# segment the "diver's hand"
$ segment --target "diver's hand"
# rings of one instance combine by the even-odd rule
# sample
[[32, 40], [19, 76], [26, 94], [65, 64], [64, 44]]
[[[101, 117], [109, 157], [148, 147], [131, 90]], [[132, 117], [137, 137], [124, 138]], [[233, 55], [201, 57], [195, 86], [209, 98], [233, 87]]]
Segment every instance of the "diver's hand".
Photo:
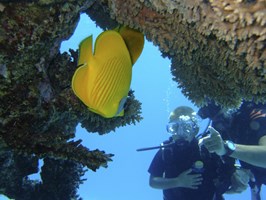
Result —
[[231, 177], [231, 186], [229, 190], [225, 192], [227, 193], [225, 194], [230, 194], [241, 193], [247, 189], [249, 181], [254, 177], [250, 170], [246, 169], [237, 169], [233, 174]]
[[215, 153], [220, 156], [224, 155], [226, 154], [226, 150], [224, 146], [224, 142], [219, 132], [214, 129], [213, 127], [209, 127], [209, 132], [211, 133], [207, 136], [200, 139], [199, 144], [200, 145], [204, 145], [210, 153]]
[[177, 180], [177, 185], [178, 183], [177, 187], [181, 187], [193, 189], [198, 189], [198, 186], [202, 184], [202, 181], [203, 179], [201, 174], [190, 174], [192, 171], [192, 169], [188, 169], [190, 170], [187, 170], [183, 172], [176, 178]]

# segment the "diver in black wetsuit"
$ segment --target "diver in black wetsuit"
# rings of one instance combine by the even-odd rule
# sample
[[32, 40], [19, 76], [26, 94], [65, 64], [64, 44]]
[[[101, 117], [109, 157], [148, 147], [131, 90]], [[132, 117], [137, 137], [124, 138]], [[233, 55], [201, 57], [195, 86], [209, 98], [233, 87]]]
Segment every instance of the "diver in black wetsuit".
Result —
[[198, 113], [202, 118], [209, 118], [213, 121], [211, 130], [214, 134], [210, 137], [202, 138], [202, 144], [211, 152], [213, 152], [220, 156], [234, 158], [240, 160], [242, 168], [249, 172], [250, 172], [250, 179], [249, 184], [252, 190], [252, 199], [260, 200], [260, 189], [262, 184], [266, 184], [266, 112], [266, 104], [257, 104], [253, 102], [243, 102], [240, 108], [229, 115], [213, 102], [211, 102], [206, 106], [201, 108]]
[[234, 159], [228, 158], [221, 160], [221, 158], [215, 154], [211, 154], [204, 148], [200, 149], [198, 145], [198, 141], [195, 137], [199, 130], [196, 114], [191, 107], [182, 106], [175, 109], [170, 115], [168, 127], [168, 132], [172, 134], [169, 140], [164, 143], [165, 148], [161, 148], [156, 154], [152, 161], [148, 171], [150, 174], [150, 185], [151, 187], [163, 190], [163, 199], [166, 200], [219, 200], [223, 199], [223, 193], [227, 191], [231, 185], [231, 175], [235, 172]]

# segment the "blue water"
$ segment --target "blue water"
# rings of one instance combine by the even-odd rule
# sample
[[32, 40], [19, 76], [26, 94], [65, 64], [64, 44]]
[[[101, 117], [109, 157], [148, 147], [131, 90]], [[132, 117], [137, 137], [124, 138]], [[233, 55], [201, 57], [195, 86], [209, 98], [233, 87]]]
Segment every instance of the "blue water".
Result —
[[[162, 200], [162, 191], [149, 188], [148, 181], [149, 175], [147, 170], [152, 159], [156, 151], [136, 152], [136, 148], [156, 146], [169, 137], [166, 133], [165, 126], [168, 120], [168, 116], [171, 110], [178, 106], [184, 105], [191, 106], [196, 110], [198, 109], [183, 96], [177, 88], [177, 83], [173, 82], [170, 72], [170, 60], [162, 58], [158, 48], [154, 46], [151, 42], [145, 41], [145, 47], [141, 56], [133, 68], [133, 75], [131, 87], [135, 92], [136, 97], [142, 104], [143, 120], [135, 126], [129, 126], [120, 128], [106, 135], [100, 136], [96, 134], [87, 133], [83, 128], [77, 126], [77, 138], [83, 139], [83, 144], [91, 149], [97, 149], [104, 150], [108, 153], [114, 153], [113, 162], [110, 161], [108, 169], [102, 168], [96, 172], [88, 171], [84, 177], [88, 179], [84, 184], [80, 186], [79, 193], [85, 200], [111, 200], [109, 199], [124, 200], [149, 199], [158, 200]], [[94, 40], [102, 30], [95, 25], [86, 15], [81, 15], [81, 19], [75, 33], [69, 41], [63, 43], [61, 47], [61, 51], [67, 51], [69, 48], [76, 49], [80, 41], [89, 35], [93, 34]], [[241, 194], [231, 195], [225, 195], [226, 199], [231, 200], [248, 200], [250, 195], [249, 190]], [[262, 197], [266, 196], [265, 188], [263, 186]]]

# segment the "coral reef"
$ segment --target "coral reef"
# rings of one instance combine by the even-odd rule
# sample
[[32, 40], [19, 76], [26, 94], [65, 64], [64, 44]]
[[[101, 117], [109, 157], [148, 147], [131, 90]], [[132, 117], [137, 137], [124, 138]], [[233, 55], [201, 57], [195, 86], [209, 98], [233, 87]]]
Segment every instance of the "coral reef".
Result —
[[[1, 114], [0, 118], [1, 126], [1, 139], [10, 147], [22, 153], [33, 153], [39, 156], [51, 155], [55, 157], [71, 159], [77, 161], [82, 158], [85, 162], [78, 161], [94, 170], [101, 165], [106, 165], [106, 161], [110, 160], [110, 155], [104, 153], [99, 151], [95, 151], [90, 155], [90, 151], [81, 145], [80, 141], [74, 142], [68, 142], [68, 140], [74, 137], [75, 128], [79, 122], [91, 132], [107, 133], [119, 126], [123, 126], [141, 120], [140, 113], [140, 103], [134, 99], [134, 94], [130, 92], [130, 97], [127, 104], [131, 104], [126, 109], [125, 117], [117, 118], [113, 119], [111, 123], [89, 111], [74, 95], [70, 87], [70, 82], [76, 66], [77, 60], [77, 52], [72, 50], [70, 55], [66, 53], [60, 55], [59, 50], [60, 42], [71, 35], [79, 19], [79, 14], [86, 3], [85, 1], [79, 5], [67, 3], [54, 3], [52, 7], [45, 7], [48, 3], [44, 5], [40, 2], [39, 4], [23, 4], [17, 3], [4, 5], [4, 10], [1, 14], [1, 50], [0, 54], [1, 72]], [[77, 156], [79, 151], [81, 155], [79, 159]], [[93, 164], [98, 158], [99, 163]], [[94, 153], [97, 159], [93, 160]], [[70, 152], [74, 155], [70, 158]], [[43, 18], [44, 23], [40, 23]]]
[[0, 155], [1, 164], [0, 169], [0, 176], [1, 174], [0, 182], [1, 188], [0, 192], [13, 199], [18, 199], [29, 200], [34, 199], [38, 200], [55, 199], [81, 199], [77, 194], [77, 190], [80, 184], [82, 184], [85, 180], [80, 178], [84, 175], [85, 171], [81, 165], [74, 162], [63, 160], [57, 160], [49, 158], [48, 157], [44, 159], [42, 169], [40, 174], [42, 181], [36, 180], [31, 180], [26, 176], [38, 172], [38, 157], [34, 156], [23, 156], [15, 154], [10, 151], [1, 152]]
[[11, 151], [5, 150], [4, 152], [2, 148], [1, 147], [0, 158], [1, 162], [0, 169], [0, 176], [1, 174], [0, 183], [1, 187], [0, 188], [0, 193], [8, 196], [14, 198], [20, 196], [21, 198], [16, 198], [17, 199], [30, 199], [28, 198], [22, 198], [23, 196], [24, 197], [29, 196], [30, 190], [28, 190], [28, 187], [32, 187], [35, 183], [34, 180], [32, 183], [28, 182], [26, 176], [29, 174], [37, 173], [38, 171], [38, 158], [35, 156], [23, 156], [15, 154]]
[[[70, 54], [66, 53], [61, 54], [59, 50], [61, 42], [71, 36], [79, 20], [79, 15], [91, 6], [95, 1], [83, 0], [78, 2], [74, 1], [15, 1], [1, 2], [0, 7], [0, 117], [0, 153], [3, 157], [0, 167], [3, 175], [0, 180], [0, 192], [16, 199], [77, 199], [76, 190], [82, 181], [81, 177], [84, 173], [83, 166], [95, 171], [100, 167], [107, 167], [113, 155], [98, 149], [92, 150], [82, 145], [82, 140], [74, 140], [76, 127], [79, 123], [89, 131], [104, 134], [113, 131], [118, 127], [136, 123], [142, 119], [140, 115], [140, 103], [135, 99], [133, 91], [129, 91], [129, 97], [126, 104], [124, 117], [118, 117], [108, 120], [89, 111], [86, 106], [79, 101], [71, 89], [71, 79], [77, 66], [78, 51], [70, 50]], [[27, 176], [38, 171], [37, 161], [44, 157], [44, 166], [41, 171], [41, 183], [28, 179]], [[59, 169], [64, 170], [64, 181], [63, 177], [53, 184], [53, 178], [63, 173]], [[68, 192], [58, 192], [58, 188], [52, 186], [59, 185]], [[26, 171], [22, 172], [23, 166], [32, 166], [32, 170], [25, 168]], [[49, 159], [56, 159], [50, 163]]]
[[[83, 0], [77, 1], [47, 0], [3, 0], [0, 5], [0, 145], [1, 173], [5, 175], [0, 178], [0, 192], [19, 199], [26, 199], [34, 194], [36, 187], [40, 191], [49, 193], [51, 199], [77, 199], [76, 189], [82, 181], [81, 176], [85, 172], [81, 170], [81, 165], [95, 171], [101, 166], [106, 167], [113, 155], [97, 149], [93, 151], [82, 145], [82, 141], [73, 139], [75, 135], [75, 127], [79, 123], [90, 132], [96, 132], [101, 135], [114, 130], [119, 127], [137, 123], [141, 120], [141, 103], [136, 100], [133, 91], [129, 92], [125, 108], [125, 116], [107, 119], [89, 111], [76, 97], [70, 87], [70, 82], [76, 68], [78, 51], [70, 50], [70, 54], [59, 52], [61, 42], [71, 36], [79, 20], [80, 13], [86, 13], [104, 30], [109, 29], [121, 24], [137, 29], [144, 33], [147, 39], [151, 41], [160, 48], [162, 55], [170, 58], [172, 63], [171, 70], [174, 77], [185, 96], [197, 105], [204, 105], [206, 97], [213, 99], [218, 103], [226, 107], [237, 107], [243, 98], [247, 100], [253, 99], [260, 102], [266, 101], [266, 68], [265, 64], [266, 52], [265, 48], [266, 28], [266, 7], [265, 0], [153, 0]], [[53, 176], [59, 175], [61, 169], [68, 170], [69, 177], [64, 177], [70, 182], [65, 187], [67, 197], [61, 193], [54, 197], [54, 189], [49, 187], [48, 183], [60, 184], [52, 181]], [[27, 175], [38, 171], [37, 160], [44, 157], [45, 164], [42, 170], [42, 182], [37, 182], [27, 179]], [[16, 191], [22, 192], [26, 197], [19, 196]], [[43, 195], [43, 199], [50, 198]]]
[[[36, 197], [30, 199], [46, 200], [47, 199], [80, 199], [76, 191], [80, 184], [82, 184], [85, 179], [79, 179], [84, 175], [85, 171], [83, 169], [82, 165], [69, 161], [57, 160], [49, 158], [44, 158], [44, 164], [42, 167], [41, 174], [42, 182], [38, 183], [35, 187], [35, 192], [31, 195]], [[36, 191], [37, 187], [38, 191]]]
[[102, 0], [101, 3], [109, 7], [110, 16], [120, 23], [129, 25], [139, 29], [146, 34], [147, 39], [151, 40], [154, 44], [159, 46], [164, 56], [168, 56], [172, 61], [172, 72], [182, 91], [188, 98], [198, 105], [204, 104], [207, 97], [213, 99], [218, 103], [228, 107], [238, 106], [242, 99], [249, 99], [254, 98], [255, 101], [265, 101], [264, 97], [266, 92], [265, 60], [266, 56], [265, 44], [266, 30], [265, 26], [266, 20], [266, 6], [264, 0], [254, 0], [250, 1], [244, 0], [235, 1], [219, 0], [198, 0], [194, 1], [172, 0], [136, 0], [132, 1], [112, 0]]

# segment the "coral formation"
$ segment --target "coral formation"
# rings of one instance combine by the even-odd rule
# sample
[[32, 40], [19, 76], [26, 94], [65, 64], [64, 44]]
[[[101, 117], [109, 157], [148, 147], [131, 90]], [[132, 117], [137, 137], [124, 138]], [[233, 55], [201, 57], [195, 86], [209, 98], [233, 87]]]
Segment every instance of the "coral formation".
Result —
[[77, 194], [77, 190], [80, 184], [82, 184], [85, 180], [81, 178], [84, 174], [87, 171], [83, 169], [82, 165], [70, 161], [62, 160], [57, 160], [46, 157], [43, 161], [44, 165], [43, 166], [40, 175], [43, 181], [29, 179], [27, 175], [39, 172], [38, 171], [38, 156], [24, 156], [12, 153], [12, 151], [1, 151], [0, 154], [1, 163], [0, 170], [0, 176], [1, 174], [0, 183], [1, 187], [0, 192], [13, 199], [34, 199], [38, 200], [53, 199], [80, 199]]
[[125, 24], [138, 28], [145, 33], [147, 39], [151, 40], [154, 44], [159, 46], [164, 55], [172, 59], [172, 72], [181, 89], [186, 96], [198, 105], [204, 104], [206, 97], [211, 98], [226, 107], [233, 107], [239, 105], [242, 98], [247, 99], [253, 98], [257, 101], [265, 101], [264, 97], [266, 92], [265, 88], [266, 80], [265, 59], [266, 55], [265, 44], [266, 30], [265, 26], [266, 20], [266, 6], [264, 0], [245, 1], [210, 0], [185, 1], [181, 0], [138, 0], [125, 2], [121, 0], [102, 0], [101, 3], [109, 6], [110, 16], [120, 23]]
[[[97, 132], [101, 134], [105, 134], [119, 127], [135, 123], [141, 120], [140, 111], [140, 103], [136, 100], [132, 91], [129, 92], [129, 97], [126, 103], [125, 116], [107, 120], [102, 117], [91, 112], [77, 98], [71, 89], [71, 79], [77, 66], [77, 58], [78, 52], [70, 49], [70, 54], [66, 53], [61, 54], [59, 50], [61, 42], [71, 36], [78, 22], [80, 13], [92, 6], [94, 2], [85, 0], [77, 2], [73, 1], [17, 1], [0, 4], [0, 104], [0, 152], [7, 162], [1, 162], [0, 169], [5, 174], [0, 181], [0, 192], [16, 199], [41, 199], [41, 197], [35, 198], [26, 198], [32, 195], [36, 188], [41, 193], [53, 194], [52, 189], [48, 187], [56, 173], [61, 173], [59, 169], [67, 169], [67, 166], [73, 165], [69, 169], [65, 178], [72, 179], [65, 188], [69, 195], [63, 192], [54, 197], [49, 198], [44, 196], [43, 199], [77, 199], [76, 190], [81, 181], [81, 177], [83, 173], [83, 166], [95, 171], [100, 167], [106, 167], [114, 154], [97, 149], [91, 149], [82, 145], [82, 140], [74, 140], [76, 127], [79, 123], [90, 132]], [[46, 166], [47, 159], [57, 159], [50, 166], [48, 171], [42, 168], [42, 182], [38, 183], [27, 178], [27, 176], [38, 171], [36, 160], [44, 158]], [[27, 170], [22, 173], [16, 157], [28, 159], [25, 166], [33, 166], [31, 170]], [[21, 192], [19, 197], [17, 190]], [[51, 166], [55, 169], [53, 173]], [[10, 162], [11, 165], [5, 164]]]
[[[95, 170], [111, 161], [112, 155], [98, 149], [92, 150], [82, 145], [80, 140], [74, 141], [75, 127], [79, 123], [90, 132], [105, 134], [119, 127], [137, 123], [142, 119], [140, 114], [141, 104], [135, 99], [133, 91], [129, 92], [123, 117], [105, 119], [98, 115], [89, 111], [75, 96], [70, 87], [70, 82], [77, 65], [77, 58], [78, 52], [70, 49], [70, 54], [59, 54], [60, 43], [71, 36], [78, 22], [80, 13], [86, 12], [104, 30], [115, 28], [119, 23], [138, 30], [145, 34], [146, 38], [151, 41], [160, 48], [162, 55], [170, 58], [172, 63], [171, 70], [183, 93], [198, 106], [204, 104], [207, 97], [213, 99], [218, 103], [227, 107], [233, 107], [238, 105], [242, 99], [260, 101], [265, 101], [266, 87], [266, 68], [265, 64], [266, 50], [266, 7], [265, 0], [125, 0], [87, 0], [75, 1], [35, 0], [9, 1], [3, 0], [0, 4], [0, 143], [1, 171], [7, 177], [1, 176], [0, 183], [0, 192], [15, 197], [17, 191], [22, 191], [26, 195], [30, 195], [35, 188], [52, 180], [52, 174], [65, 167], [72, 178], [66, 188], [69, 193], [69, 197], [76, 199], [75, 190], [80, 183], [83, 172], [80, 167], [87, 166], [90, 170]], [[36, 160], [44, 158], [47, 165], [55, 167], [50, 169], [43, 167], [43, 177], [46, 182], [38, 183], [24, 178], [30, 174], [36, 172], [37, 168]], [[49, 191], [53, 193], [49, 187], [43, 186], [41, 191]], [[16, 163], [22, 164], [26, 171], [21, 171]], [[11, 188], [16, 185], [16, 191]]]

